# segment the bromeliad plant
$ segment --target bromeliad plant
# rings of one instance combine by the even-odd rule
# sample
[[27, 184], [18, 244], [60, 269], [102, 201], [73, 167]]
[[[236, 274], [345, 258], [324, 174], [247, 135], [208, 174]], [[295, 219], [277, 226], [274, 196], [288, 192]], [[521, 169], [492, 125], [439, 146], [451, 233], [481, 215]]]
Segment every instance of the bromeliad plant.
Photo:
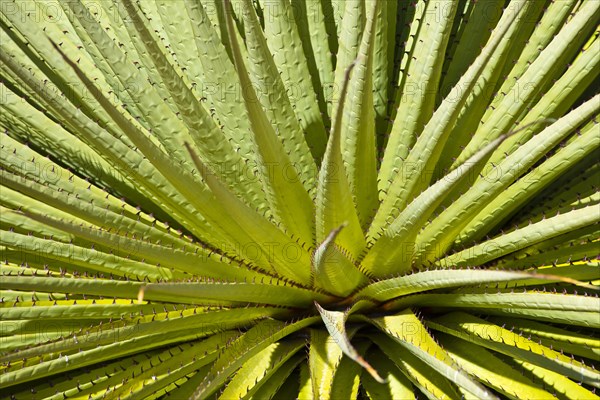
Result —
[[597, 121], [600, 99], [592, 85], [600, 72], [599, 1], [478, 1], [249, 0], [63, 1], [2, 1], [1, 226], [1, 393], [16, 399], [68, 398], [375, 399], [449, 398], [598, 399], [600, 345], [598, 283], [599, 158], [600, 136]]

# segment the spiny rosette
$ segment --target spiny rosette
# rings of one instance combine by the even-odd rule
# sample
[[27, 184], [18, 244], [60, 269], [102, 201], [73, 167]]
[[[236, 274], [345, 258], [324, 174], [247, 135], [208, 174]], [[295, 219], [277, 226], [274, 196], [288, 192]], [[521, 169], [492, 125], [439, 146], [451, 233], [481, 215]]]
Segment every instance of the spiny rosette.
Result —
[[6, 0], [1, 3], [0, 224], [0, 324], [1, 394], [14, 399], [102, 398], [287, 399], [496, 399], [598, 399], [600, 345], [598, 244], [600, 153], [598, 74], [600, 70], [600, 2], [569, 0], [419, 0], [415, 2], [376, 0], [236, 0], [76, 1]]

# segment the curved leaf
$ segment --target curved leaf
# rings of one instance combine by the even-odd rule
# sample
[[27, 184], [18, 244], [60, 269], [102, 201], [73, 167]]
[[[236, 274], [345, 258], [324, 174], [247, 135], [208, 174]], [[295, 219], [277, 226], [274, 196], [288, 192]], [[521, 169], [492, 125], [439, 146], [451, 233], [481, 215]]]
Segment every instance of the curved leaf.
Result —
[[553, 371], [571, 378], [596, 387], [600, 386], [600, 380], [597, 373], [591, 368], [556, 351], [539, 344], [486, 321], [463, 312], [454, 312], [435, 319], [428, 323], [430, 327], [499, 352]]
[[323, 321], [330, 335], [345, 355], [360, 365], [376, 380], [381, 383], [385, 382], [379, 375], [366, 361], [351, 344], [347, 334], [345, 326], [347, 315], [346, 313], [334, 311], [328, 311], [322, 308], [319, 304], [315, 302], [315, 305], [320, 314]]
[[[283, 87], [275, 88], [280, 94], [276, 98], [281, 104], [268, 104], [272, 111], [278, 110], [273, 116], [279, 124], [274, 127], [262, 107], [260, 101], [271, 96], [258, 97], [250, 78], [240, 51], [240, 47], [235, 36], [231, 14], [227, 9], [226, 14], [227, 30], [230, 38], [234, 63], [240, 84], [247, 92], [244, 99], [256, 148], [263, 187], [275, 218], [294, 234], [310, 245], [313, 241], [312, 223], [313, 205], [308, 194], [307, 189], [316, 175], [316, 167], [311, 156], [307, 156], [308, 150], [304, 137], [289, 126], [291, 109], [286, 114], [278, 115], [283, 104], [289, 106]], [[258, 24], [254, 10], [244, 1], [244, 10], [245, 22], [248, 27], [246, 34], [252, 38], [252, 44], [249, 48], [254, 62], [253, 72], [257, 75], [262, 87], [268, 87], [268, 81], [276, 85], [282, 84], [272, 60], [267, 57], [268, 51], [266, 43]], [[277, 135], [284, 135], [286, 148]], [[307, 152], [297, 152], [305, 146]], [[229, 5], [228, 0], [224, 4]]]
[[324, 242], [319, 245], [315, 251], [313, 257], [313, 264], [315, 284], [333, 294], [344, 297], [351, 293], [356, 287], [361, 286], [367, 282], [366, 278], [346, 255], [344, 255], [334, 243], [337, 236], [346, 225], [342, 225], [331, 232]]
[[489, 386], [512, 399], [528, 398], [543, 399], [551, 399], [555, 397], [552, 394], [547, 392], [524, 376], [514, 370], [512, 366], [505, 363], [492, 353], [473, 344], [448, 335], [443, 335], [440, 339], [445, 349], [454, 360], [468, 373]]
[[391, 316], [371, 319], [371, 322], [393, 339], [393, 340], [447, 379], [453, 382], [461, 388], [468, 392], [476, 398], [483, 399], [492, 399], [497, 398], [492, 393], [475, 381], [463, 371], [435, 341], [426, 330], [425, 326], [418, 319], [410, 309]]
[[220, 398], [229, 399], [248, 397], [253, 396], [272, 376], [291, 357], [304, 345], [304, 341], [300, 339], [290, 341], [273, 343], [251, 358], [240, 368], [229, 382], [226, 387], [220, 394]]
[[324, 159], [319, 174], [316, 201], [316, 237], [318, 242], [323, 242], [332, 231], [344, 223], [348, 227], [339, 233], [339, 242], [342, 247], [348, 250], [355, 259], [366, 245], [354, 203], [347, 200], [351, 198], [351, 192], [341, 154], [341, 134], [343, 114], [346, 96], [348, 90], [350, 75], [355, 63], [346, 69], [344, 82], [341, 92], [341, 99], [337, 109], [328, 142]]
[[219, 356], [212, 366], [210, 371], [203, 380], [194, 393], [192, 398], [197, 399], [203, 399], [208, 397], [219, 387], [240, 367], [251, 358], [272, 344], [278, 341], [284, 337], [303, 328], [311, 325], [317, 321], [319, 317], [309, 317], [287, 324], [276, 320], [268, 319], [259, 322], [237, 339], [232, 342]]

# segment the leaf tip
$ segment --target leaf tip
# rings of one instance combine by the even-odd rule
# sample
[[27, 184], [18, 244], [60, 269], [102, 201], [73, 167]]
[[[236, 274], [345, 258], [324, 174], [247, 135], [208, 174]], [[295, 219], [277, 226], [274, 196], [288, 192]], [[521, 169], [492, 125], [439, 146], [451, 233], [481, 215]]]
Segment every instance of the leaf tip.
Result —
[[138, 292], [138, 296], [137, 297], [138, 304], [142, 304], [144, 300], [145, 290], [146, 290], [146, 286], [141, 286]]

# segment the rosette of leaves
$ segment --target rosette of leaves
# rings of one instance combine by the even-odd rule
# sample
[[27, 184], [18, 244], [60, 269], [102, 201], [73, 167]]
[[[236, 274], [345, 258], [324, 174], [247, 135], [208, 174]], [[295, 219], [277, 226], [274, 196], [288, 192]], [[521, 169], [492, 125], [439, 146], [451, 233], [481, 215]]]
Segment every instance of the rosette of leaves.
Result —
[[330, 399], [597, 398], [600, 347], [598, 310], [599, 130], [598, 125], [599, 1], [479, 1], [245, 0], [61, 1], [2, 1], [0, 69], [2, 82], [1, 145], [1, 394], [17, 399], [110, 398]]

